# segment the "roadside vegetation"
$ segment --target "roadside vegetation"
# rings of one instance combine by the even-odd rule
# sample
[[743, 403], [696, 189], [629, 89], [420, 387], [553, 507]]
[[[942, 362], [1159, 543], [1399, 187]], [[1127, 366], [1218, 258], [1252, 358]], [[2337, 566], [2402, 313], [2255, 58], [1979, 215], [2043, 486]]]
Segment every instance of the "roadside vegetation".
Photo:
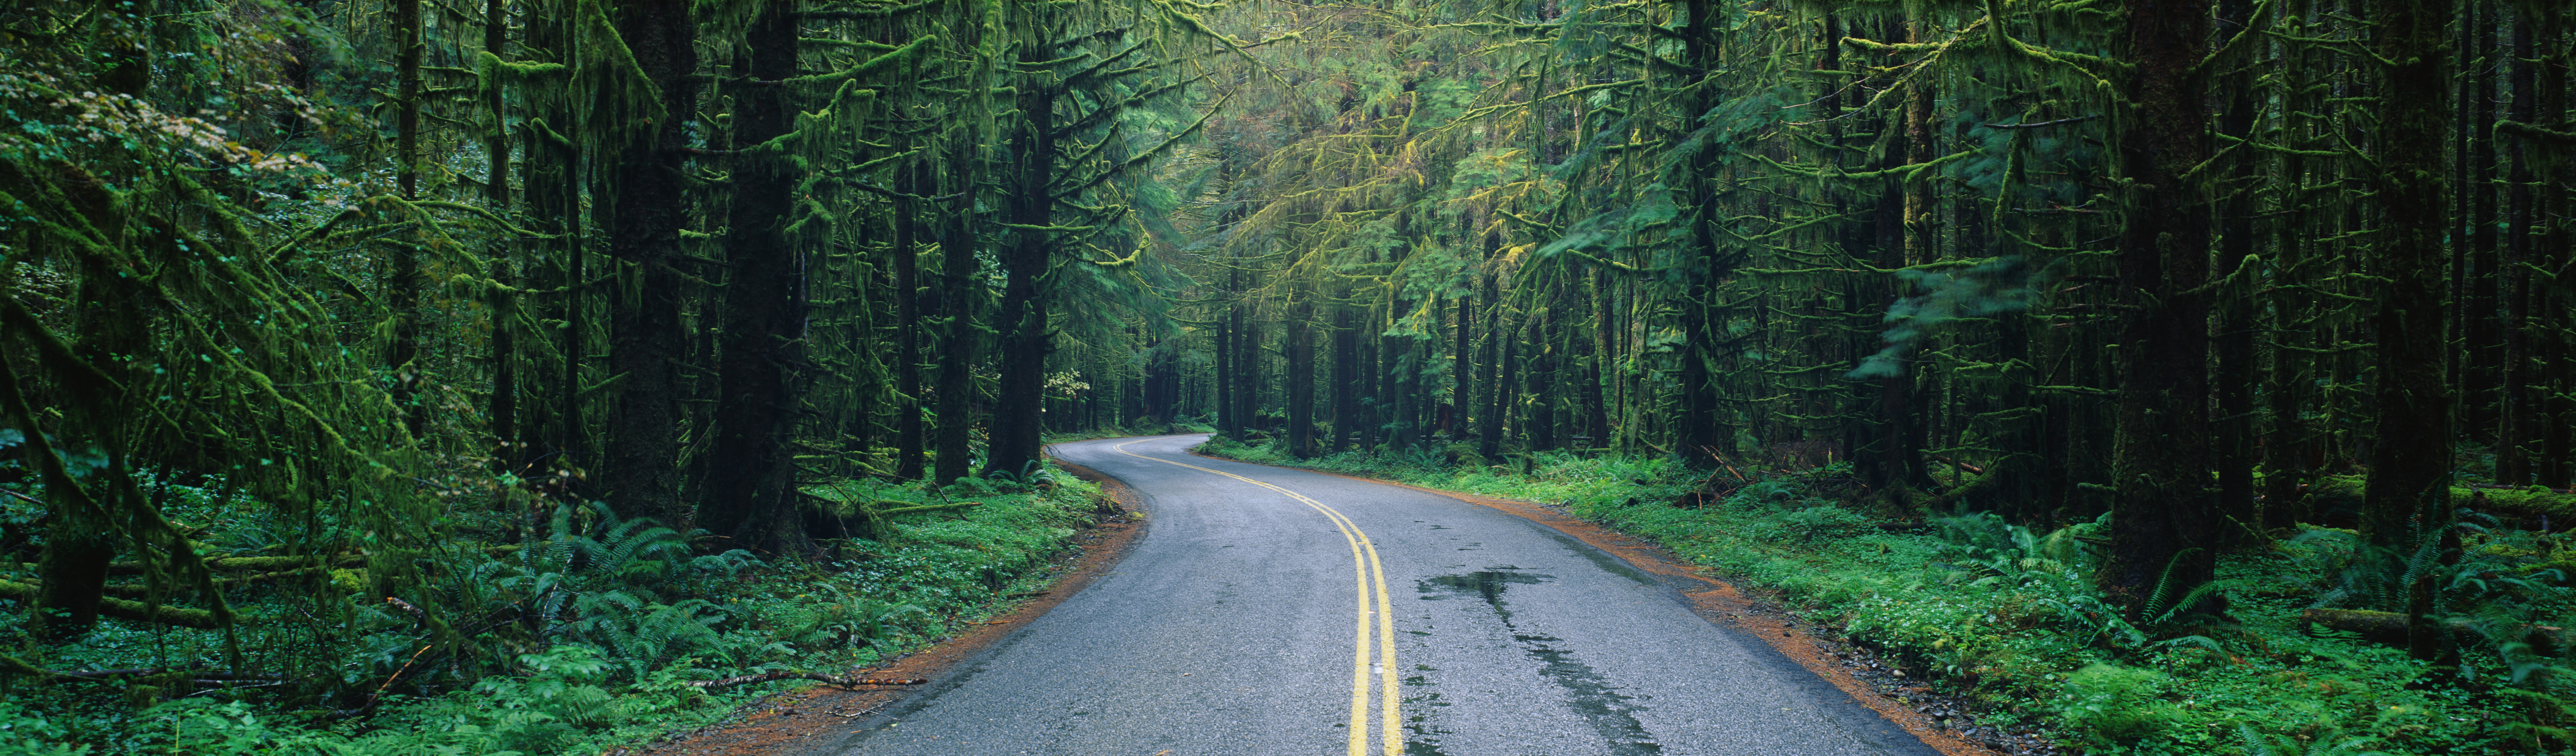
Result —
[[[2164, 581], [2141, 614], [2127, 615], [2106, 600], [2090, 576], [2099, 563], [2100, 520], [2034, 531], [1989, 514], [1895, 507], [1864, 498], [1849, 465], [1724, 467], [1714, 472], [1691, 470], [1670, 459], [1542, 453], [1488, 461], [1465, 447], [1342, 453], [1300, 461], [1273, 443], [1238, 444], [1219, 436], [1199, 451], [1246, 461], [1340, 472], [1471, 494], [1563, 505], [1570, 514], [1656, 541], [1736, 582], [1773, 592], [1805, 619], [1883, 654], [1940, 691], [1977, 700], [1976, 727], [2012, 732], [2040, 730], [2076, 752], [2127, 754], [2463, 754], [2564, 753], [2576, 745], [2576, 680], [2564, 655], [2565, 631], [2576, 619], [2576, 542], [2521, 526], [2527, 512], [2467, 512], [2453, 533], [2427, 535], [2437, 548], [2404, 554], [2374, 551], [2348, 530], [2305, 525], [2280, 529], [2219, 557], [2216, 580], [2192, 585]], [[2306, 620], [2386, 619], [2418, 572], [2435, 576], [2434, 619], [2456, 643], [2435, 662], [2409, 657], [2403, 624], [2346, 624], [2344, 630]], [[2193, 607], [2213, 595], [2224, 600], [2222, 613], [2198, 614]], [[2555, 507], [2576, 496], [2533, 494]]]
[[[739, 550], [713, 552], [704, 533], [686, 536], [645, 518], [622, 518], [600, 503], [552, 506], [513, 540], [502, 536], [515, 524], [466, 513], [450, 525], [458, 547], [423, 556], [426, 587], [469, 609], [467, 624], [430, 622], [406, 602], [371, 599], [363, 562], [247, 575], [227, 571], [226, 602], [239, 617], [232, 633], [108, 618], [71, 643], [42, 646], [20, 632], [5, 640], [22, 666], [0, 708], [0, 753], [71, 754], [592, 754], [719, 722], [745, 702], [914, 652], [1017, 601], [1019, 595], [1051, 580], [1070, 537], [1103, 510], [1098, 487], [1051, 468], [1022, 481], [965, 477], [947, 488], [856, 480], [811, 486], [806, 492], [836, 505], [852, 535], [819, 539], [820, 557], [782, 560]], [[277, 551], [280, 509], [213, 487], [166, 485], [170, 517], [189, 524], [208, 560], [219, 567]], [[119, 580], [110, 590], [140, 596], [142, 582]], [[16, 626], [28, 626], [17, 603], [0, 611]], [[121, 671], [64, 678], [43, 670]], [[25, 516], [23, 501], [11, 496], [8, 515]]]

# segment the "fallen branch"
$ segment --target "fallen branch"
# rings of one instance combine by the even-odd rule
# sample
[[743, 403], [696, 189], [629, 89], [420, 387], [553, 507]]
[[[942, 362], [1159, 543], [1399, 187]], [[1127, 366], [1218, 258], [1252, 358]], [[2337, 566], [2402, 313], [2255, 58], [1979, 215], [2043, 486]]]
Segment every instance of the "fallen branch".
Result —
[[[345, 568], [363, 566], [367, 559], [357, 554], [335, 557], [324, 563], [311, 556], [269, 557], [231, 557], [205, 560], [206, 568], [218, 571], [250, 571], [273, 572], [322, 566], [341, 567]], [[110, 574], [128, 575], [141, 574], [145, 571], [140, 562], [116, 562], [109, 565]]]
[[[156, 611], [149, 611], [144, 603], [110, 597], [101, 597], [100, 612], [110, 617], [204, 629], [214, 629], [222, 626], [211, 610], [158, 606]], [[0, 580], [0, 598], [9, 598], [28, 603], [35, 600], [40, 590], [38, 585]]]
[[[319, 566], [311, 566], [296, 569], [230, 578], [218, 578], [213, 581], [216, 587], [220, 589], [253, 582], [274, 580], [322, 573], [326, 568]], [[148, 590], [148, 586], [141, 584], [117, 584], [105, 586], [105, 592], [121, 596], [144, 596]], [[194, 586], [175, 586], [173, 592], [185, 590]]]
[[982, 505], [982, 502], [965, 502], [959, 503], [900, 507], [882, 510], [874, 510], [874, 514], [885, 516], [931, 511], [973, 507]]
[[692, 686], [710, 690], [778, 680], [796, 679], [813, 680], [848, 687], [867, 685], [912, 685], [927, 684], [927, 679], [899, 679], [857, 678], [802, 671], [783, 671], [687, 683]]

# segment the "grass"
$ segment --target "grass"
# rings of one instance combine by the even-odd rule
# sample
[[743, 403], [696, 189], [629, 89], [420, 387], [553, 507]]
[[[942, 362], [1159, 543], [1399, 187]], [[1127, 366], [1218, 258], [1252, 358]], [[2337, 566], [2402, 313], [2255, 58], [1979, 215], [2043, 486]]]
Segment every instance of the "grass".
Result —
[[[1464, 448], [1341, 454], [1299, 462], [1266, 445], [1248, 447], [1217, 438], [1201, 450], [1242, 460], [1365, 475], [1443, 490], [1565, 505], [1572, 515], [1656, 541], [1741, 583], [1769, 589], [1807, 618], [1899, 660], [1938, 689], [1983, 703], [1979, 725], [2014, 731], [2039, 730], [2082, 752], [2113, 754], [2455, 754], [2576, 753], [2566, 731], [2576, 690], [2561, 660], [2474, 639], [2460, 651], [2469, 676], [2446, 679], [2433, 665], [2346, 633], [2308, 630], [2299, 617], [2308, 606], [2350, 605], [2370, 561], [2347, 534], [2319, 529], [2220, 558], [2220, 584], [2230, 603], [2226, 617], [2133, 624], [2103, 602], [2088, 580], [2093, 559], [2083, 544], [2102, 526], [2085, 523], [2057, 533], [2033, 534], [1984, 515], [1878, 516], [1835, 499], [1850, 474], [1846, 465], [1750, 479], [1719, 502], [1698, 508], [1672, 505], [1702, 479], [1670, 459], [1592, 458], [1541, 452], [1519, 465], [1492, 466]], [[2565, 538], [2497, 527], [2467, 534], [2461, 564], [2443, 593], [2455, 613], [2565, 626], [2571, 611]]]
[[[1052, 469], [1024, 481], [969, 479], [944, 489], [849, 480], [807, 490], [826, 499], [924, 504], [980, 500], [981, 506], [895, 515], [883, 540], [825, 541], [833, 557], [819, 561], [694, 560], [695, 573], [633, 557], [611, 566], [608, 555], [550, 567], [526, 548], [494, 558], [487, 582], [499, 594], [534, 585], [540, 569], [555, 591], [513, 594], [524, 606], [572, 593], [548, 632], [486, 634], [476, 641], [520, 650], [476, 678], [445, 669], [415, 675], [366, 716], [343, 717], [324, 710], [293, 711], [269, 689], [181, 694], [173, 680], [118, 678], [101, 683], [37, 685], [23, 680], [0, 690], [0, 753], [250, 754], [592, 753], [722, 721], [740, 705], [765, 694], [812, 683], [783, 681], [707, 691], [688, 682], [791, 669], [834, 671], [859, 667], [930, 646], [966, 622], [985, 619], [1017, 602], [1011, 595], [1049, 582], [1070, 537], [1096, 513], [1098, 487]], [[249, 668], [275, 668], [287, 654], [324, 654], [333, 660], [315, 667], [363, 693], [408, 662], [424, 638], [411, 621], [343, 596], [339, 607], [350, 634], [320, 639], [302, 625], [274, 620], [316, 609], [307, 592], [266, 588], [238, 592], [231, 600], [247, 617], [241, 629]], [[143, 626], [111, 619], [76, 643], [44, 647], [22, 636], [8, 642], [55, 670], [222, 665], [222, 640], [213, 632]], [[182, 499], [178, 516], [212, 525], [209, 538], [259, 538], [257, 506]], [[650, 543], [641, 523], [620, 540], [602, 521], [586, 531], [614, 547]], [[289, 681], [308, 690], [334, 681]], [[24, 612], [11, 603], [0, 614]]]

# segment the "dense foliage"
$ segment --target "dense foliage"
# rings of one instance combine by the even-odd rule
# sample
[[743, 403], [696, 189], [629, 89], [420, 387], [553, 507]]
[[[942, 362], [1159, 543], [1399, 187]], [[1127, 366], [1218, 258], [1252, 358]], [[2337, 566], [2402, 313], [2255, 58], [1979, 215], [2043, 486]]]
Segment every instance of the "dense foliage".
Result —
[[[2386, 624], [2406, 680], [2512, 709], [2524, 730], [2478, 730], [2480, 747], [2567, 748], [2557, 644], [2523, 629], [2564, 624], [2553, 528], [2576, 519], [2568, 171], [2571, 27], [2540, 0], [1381, 0], [1353, 3], [1162, 0], [18, 0], [0, 3], [0, 480], [0, 603], [14, 619], [7, 684], [228, 733], [301, 710], [316, 733], [484, 686], [565, 728], [604, 728], [592, 694], [647, 695], [684, 673], [788, 663], [743, 649], [744, 618], [778, 610], [718, 576], [829, 573], [856, 586], [834, 628], [880, 628], [911, 601], [860, 575], [906, 549], [996, 547], [991, 582], [1024, 572], [1078, 514], [1039, 457], [1041, 434], [1204, 427], [1287, 460], [1355, 459], [1526, 477], [1575, 454], [1638, 467], [1648, 489], [1602, 496], [1698, 506], [1713, 561], [1757, 573], [1769, 542], [1869, 545], [1854, 524], [1943, 518], [1964, 536], [1878, 545], [1944, 563], [2050, 560], [1956, 588], [1955, 605], [2080, 600], [2095, 630], [2012, 663], [2148, 709], [2170, 699], [2170, 643], [2196, 637], [2243, 657], [2210, 623], [2290, 601]], [[1835, 481], [1776, 513], [1738, 505], [1757, 480], [1821, 469]], [[22, 733], [119, 726], [19, 706]], [[2161, 715], [2075, 729], [2136, 746]], [[1820, 606], [1868, 615], [1853, 593], [1819, 589]], [[1001, 517], [945, 542], [919, 528]]]

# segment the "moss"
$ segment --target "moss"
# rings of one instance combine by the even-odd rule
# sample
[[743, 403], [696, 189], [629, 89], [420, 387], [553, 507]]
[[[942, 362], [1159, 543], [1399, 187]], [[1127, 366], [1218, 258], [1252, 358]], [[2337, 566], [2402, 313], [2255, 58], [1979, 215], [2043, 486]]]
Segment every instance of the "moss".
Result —
[[[2576, 494], [2560, 493], [2536, 486], [2526, 489], [2480, 488], [2455, 487], [2451, 489], [2452, 500], [2464, 506], [2506, 517], [2548, 516], [2554, 519], [2576, 521]], [[2309, 488], [2308, 495], [2316, 505], [2323, 507], [2359, 507], [2365, 495], [2365, 477], [2361, 475], [2324, 476]], [[2483, 505], [2474, 503], [2481, 494], [2487, 502]]]

